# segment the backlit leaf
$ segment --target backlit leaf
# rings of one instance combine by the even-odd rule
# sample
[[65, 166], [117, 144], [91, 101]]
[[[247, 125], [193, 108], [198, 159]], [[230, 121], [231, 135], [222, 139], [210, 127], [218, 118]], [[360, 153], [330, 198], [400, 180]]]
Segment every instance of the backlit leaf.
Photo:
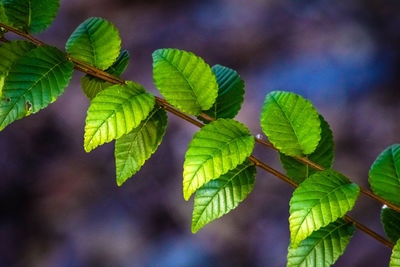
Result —
[[212, 71], [209, 65], [204, 62], [204, 60], [190, 52], [174, 49], [158, 49], [153, 54], [153, 74], [155, 84], [167, 101], [184, 112], [192, 115], [196, 115], [200, 114], [202, 110], [207, 110], [211, 108], [215, 101], [218, 93], [218, 86], [215, 75]]
[[386, 234], [392, 242], [396, 242], [400, 237], [400, 213], [392, 209], [387, 207], [383, 207], [381, 213], [381, 221], [383, 225]]
[[37, 33], [41, 32], [47, 28], [53, 21], [57, 14], [60, 5], [59, 0], [2, 0], [8, 22], [13, 26], [22, 30], [26, 32]]
[[126, 85], [116, 85], [109, 87], [102, 91], [91, 101], [86, 120], [84, 144], [85, 151], [89, 152], [98, 146], [119, 138], [128, 133], [138, 126], [146, 118], [153, 108], [155, 104], [154, 96], [148, 93], [141, 85], [128, 81]]
[[[321, 139], [315, 151], [306, 157], [313, 162], [318, 164], [326, 169], [330, 168], [332, 166], [334, 155], [334, 144], [332, 132], [327, 123], [322, 116], [320, 116], [321, 126]], [[293, 179], [295, 182], [300, 183], [313, 174], [318, 171], [306, 164], [300, 162], [292, 157], [284, 155], [283, 153], [280, 153], [280, 160], [283, 166], [286, 171], [287, 176]]]
[[314, 232], [307, 238], [301, 242], [299, 247], [295, 248], [289, 246], [287, 267], [328, 267], [335, 263], [338, 258], [343, 254], [354, 232], [354, 225], [339, 218], [338, 220]]
[[198, 132], [194, 136], [186, 153], [184, 165], [184, 175], [183, 186], [184, 197], [187, 201], [193, 193], [199, 188], [211, 180], [218, 178], [222, 175], [233, 169], [245, 160], [252, 152], [254, 145], [254, 137], [250, 135], [249, 131], [243, 124], [231, 119], [219, 119], [205, 126]]
[[210, 222], [226, 214], [230, 211], [238, 206], [240, 202], [242, 202], [253, 189], [255, 180], [256, 168], [253, 163], [246, 161], [234, 169], [214, 180], [210, 181], [197, 190], [195, 195], [192, 222], [192, 232], [194, 233]]
[[264, 132], [268, 137], [270, 142], [284, 154], [291, 156], [301, 156], [310, 154], [314, 152], [321, 138], [321, 132], [320, 121], [318, 113], [309, 101], [300, 96], [293, 93], [278, 91], [273, 91], [267, 95], [263, 106], [260, 119], [262, 128]]
[[[213, 106], [208, 110], [203, 112], [206, 114], [216, 119], [221, 118], [234, 118], [239, 111], [243, 102], [245, 89], [244, 88], [244, 82], [241, 78], [237, 72], [229, 68], [219, 65], [212, 66], [212, 70], [216, 76], [217, 81], [218, 85], [218, 96]], [[207, 123], [209, 121], [204, 121]]]
[[120, 186], [129, 178], [137, 172], [156, 150], [160, 144], [165, 133], [168, 119], [166, 112], [163, 108], [156, 106], [146, 119], [142, 121], [140, 125], [127, 134], [116, 140], [115, 147], [116, 172], [117, 180], [117, 184]]
[[4, 43], [0, 45], [0, 59], [1, 57], [0, 64], [0, 97], [2, 94], [2, 89], [4, 85], [5, 78], [7, 77], [8, 73], [11, 68], [19, 58], [27, 53], [36, 47], [35, 45], [29, 42], [25, 41], [9, 41], [11, 42]]
[[382, 152], [377, 158], [371, 167], [369, 173], [369, 182], [371, 186], [372, 191], [386, 200], [396, 205], [400, 205], [400, 144], [396, 144], [389, 147]]
[[291, 235], [291, 243], [293, 248], [297, 248], [302, 240], [308, 237], [315, 231], [335, 221], [339, 218], [343, 216], [352, 209], [358, 197], [360, 189], [357, 185], [350, 182], [346, 177], [339, 173], [330, 169], [321, 172], [317, 172], [301, 183], [299, 187], [294, 191], [293, 196], [290, 202], [290, 215], [289, 219]]
[[[83, 91], [87, 97], [91, 100], [101, 91], [110, 86], [112, 86], [112, 84], [96, 77], [95, 77], [88, 74], [83, 76], [81, 80], [81, 84]], [[120, 54], [116, 61], [116, 62], [112, 63], [114, 64], [105, 71], [110, 74], [118, 77], [124, 72], [128, 65], [129, 61], [129, 53], [127, 50], [123, 50]]]
[[68, 84], [71, 78], [73, 70], [73, 64], [66, 58], [64, 53], [54, 47], [48, 46], [42, 46], [31, 50], [13, 64], [5, 81], [2, 98], [0, 102], [0, 129], [4, 129], [9, 124], [16, 120], [37, 112], [56, 100], [58, 96], [62, 94], [65, 88]]
[[104, 70], [110, 67], [114, 63], [120, 52], [121, 44], [121, 40], [118, 31], [111, 23], [106, 20], [101, 18], [94, 17], [88, 19], [78, 26], [67, 41], [66, 48], [67, 52], [74, 58], [88, 64]]
[[392, 251], [391, 259], [390, 260], [389, 267], [400, 267], [400, 240], [398, 240]]

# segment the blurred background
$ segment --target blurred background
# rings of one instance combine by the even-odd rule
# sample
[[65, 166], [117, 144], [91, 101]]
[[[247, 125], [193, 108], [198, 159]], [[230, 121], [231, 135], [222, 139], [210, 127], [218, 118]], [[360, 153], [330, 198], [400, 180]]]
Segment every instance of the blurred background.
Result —
[[[81, 73], [75, 73], [73, 80], [62, 96], [44, 111], [14, 123], [0, 133], [0, 266], [285, 266], [289, 238], [288, 211], [292, 188], [262, 170], [258, 171], [255, 189], [236, 210], [207, 226], [195, 235], [190, 232], [192, 201], [185, 203], [182, 193], [182, 177], [184, 154], [196, 128], [170, 115], [167, 132], [157, 152], [134, 177], [118, 189], [115, 180], [114, 143], [106, 144], [87, 155], [83, 148], [84, 123], [89, 102], [80, 90]], [[99, 16], [110, 20], [119, 28], [123, 47], [131, 52], [132, 61], [124, 77], [142, 84], [149, 90], [159, 95], [152, 82], [152, 53], [155, 49], [169, 47], [189, 50], [204, 58], [211, 65], [220, 64], [236, 69], [246, 82], [246, 99], [237, 119], [248, 125], [253, 134], [261, 134], [258, 117], [265, 95], [272, 90], [284, 90], [296, 92], [310, 99], [330, 124], [333, 131], [336, 144], [335, 168], [359, 184], [368, 187], [368, 170], [377, 155], [389, 145], [400, 142], [400, 2], [396, 0], [303, 1], [299, 0], [188, 0], [184, 1], [142, 0], [62, 0], [59, 15], [47, 32], [39, 35], [42, 40], [62, 48], [72, 31], [88, 17]], [[335, 266], [388, 266], [391, 250], [357, 230], [345, 253]], [[361, 195], [351, 215], [383, 235], [379, 219], [381, 205]], [[256, 155], [280, 170], [277, 153], [256, 146]]]

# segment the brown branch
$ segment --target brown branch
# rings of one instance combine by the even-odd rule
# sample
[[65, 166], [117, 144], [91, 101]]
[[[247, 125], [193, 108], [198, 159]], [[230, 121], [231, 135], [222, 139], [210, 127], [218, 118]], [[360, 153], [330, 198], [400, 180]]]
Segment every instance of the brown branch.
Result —
[[391, 249], [393, 249], [394, 245], [393, 243], [384, 238], [380, 235], [364, 225], [360, 223], [349, 215], [347, 215], [343, 218], [347, 221], [352, 223], [359, 229], [372, 237], [383, 244], [387, 247]]
[[[400, 212], [400, 207], [391, 203], [390, 202], [375, 194], [369, 190], [364, 187], [360, 186], [359, 185], [361, 193], [367, 196], [372, 199], [377, 201], [389, 207], [398, 212]], [[322, 171], [326, 169], [323, 166], [319, 165], [305, 157], [293, 157], [300, 162], [310, 166], [311, 167], [319, 171]], [[273, 146], [270, 142], [268, 142], [256, 137], [255, 139], [257, 143], [266, 146], [275, 150], [279, 151], [278, 149]]]
[[[108, 73], [68, 56], [68, 57], [74, 64], [74, 68], [77, 70], [114, 84], [124, 84], [126, 82]], [[262, 162], [254, 156], [250, 156], [249, 159], [257, 166], [296, 188], [298, 185], [287, 176]], [[171, 113], [187, 121], [200, 128], [204, 126], [204, 124], [198, 121], [174, 108], [164, 99], [156, 97], [156, 102], [161, 106]], [[353, 223], [356, 227], [391, 249], [395, 245], [356, 220], [347, 215], [343, 218], [348, 221]], [[37, 45], [42, 46], [46, 45], [44, 42], [32, 36], [10, 26], [0, 23], [0, 27], [2, 27], [9, 31], [14, 33], [29, 40]], [[318, 169], [322, 170], [324, 168], [304, 158], [297, 158], [298, 160]], [[272, 144], [259, 138], [255, 137], [255, 141], [266, 146], [277, 150]], [[203, 113], [199, 116], [209, 121], [214, 121], [215, 119]], [[367, 194], [368, 190], [364, 189], [360, 190], [365, 194]], [[378, 200], [372, 192], [370, 192], [374, 199]], [[382, 202], [384, 204], [389, 205]]]
[[0, 23], [0, 27], [4, 28], [5, 29], [9, 32], [12, 32], [24, 38], [29, 40], [33, 43], [39, 46], [41, 46], [45, 45], [45, 43], [29, 34], [23, 32], [15, 28], [14, 28], [2, 23]]
[[5, 43], [9, 42], [9, 40], [2, 36], [0, 37], [0, 41]]

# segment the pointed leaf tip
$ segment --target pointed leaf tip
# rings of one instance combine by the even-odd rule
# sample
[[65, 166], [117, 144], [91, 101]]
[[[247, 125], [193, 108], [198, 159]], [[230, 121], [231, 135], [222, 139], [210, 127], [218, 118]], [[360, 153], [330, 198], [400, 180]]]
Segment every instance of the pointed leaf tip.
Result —
[[388, 201], [396, 205], [400, 205], [400, 144], [395, 144], [388, 147], [380, 154], [372, 165], [369, 172], [369, 182], [371, 186], [372, 191], [376, 194]]
[[116, 140], [115, 147], [116, 173], [117, 184], [121, 185], [129, 178], [139, 171], [144, 164], [146, 160], [150, 158], [152, 154], [156, 151], [162, 140], [166, 130], [168, 119], [166, 112], [163, 108], [156, 106], [153, 110], [141, 124], [129, 133]]

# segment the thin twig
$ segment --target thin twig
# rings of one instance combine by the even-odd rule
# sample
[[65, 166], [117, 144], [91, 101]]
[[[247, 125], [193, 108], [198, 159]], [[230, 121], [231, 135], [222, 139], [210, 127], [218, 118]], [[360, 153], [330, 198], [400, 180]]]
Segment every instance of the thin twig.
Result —
[[10, 41], [3, 36], [1, 36], [0, 39], [1, 42], [6, 43]]
[[[350, 215], [345, 215], [344, 218], [346, 221], [354, 223], [355, 227], [359, 229], [372, 237], [387, 247], [393, 250], [394, 244], [383, 237], [369, 228], [359, 222], [355, 219], [349, 216]], [[253, 156], [250, 156], [249, 159], [257, 166], [272, 174], [282, 180], [296, 188], [298, 187], [298, 184], [293, 181], [287, 176], [264, 163], [259, 160]]]
[[[70, 60], [74, 63], [74, 66], [77, 70], [96, 77], [113, 84], [124, 84], [124, 81], [101, 70], [68, 56]], [[294, 187], [298, 187], [298, 185], [287, 176], [283, 174], [257, 159], [256, 157], [250, 155], [249, 159], [257, 166], [270, 173]], [[174, 108], [164, 99], [156, 97], [156, 102], [168, 111], [177, 116], [201, 128], [205, 125], [198, 121]], [[390, 242], [383, 237], [373, 231], [356, 220], [346, 215], [344, 218], [350, 222], [354, 223], [356, 227], [372, 237], [386, 246], [393, 249], [394, 244]], [[44, 42], [32, 36], [10, 26], [0, 23], [0, 27], [2, 27], [9, 31], [14, 33], [29, 40], [37, 45], [42, 46], [46, 45]], [[255, 138], [256, 142], [277, 150], [272, 144], [256, 137]], [[209, 121], [214, 121], [215, 119], [203, 113], [200, 116]], [[311, 162], [307, 163], [301, 158], [297, 158], [307, 164], [317, 166], [317, 164]], [[362, 192], [366, 194], [365, 188]], [[320, 167], [321, 171], [324, 168]], [[371, 191], [372, 196], [375, 196]], [[373, 197], [375, 199], [379, 200]]]
[[[398, 212], [400, 212], [400, 207], [397, 206], [377, 195], [372, 192], [364, 187], [360, 186], [360, 192], [372, 199], [382, 203], [383, 204], [389, 207]], [[295, 159], [304, 164], [308, 165], [313, 168], [319, 171], [322, 171], [326, 169], [322, 166], [312, 161], [305, 157], [294, 157]], [[273, 149], [279, 151], [278, 149], [274, 147], [271, 143], [256, 137], [255, 138], [256, 142]]]
[[394, 245], [393, 243], [384, 238], [380, 235], [364, 225], [360, 223], [349, 215], [345, 215], [344, 218], [347, 221], [352, 223], [359, 229], [372, 237], [383, 244], [387, 247], [391, 249], [393, 249]]

